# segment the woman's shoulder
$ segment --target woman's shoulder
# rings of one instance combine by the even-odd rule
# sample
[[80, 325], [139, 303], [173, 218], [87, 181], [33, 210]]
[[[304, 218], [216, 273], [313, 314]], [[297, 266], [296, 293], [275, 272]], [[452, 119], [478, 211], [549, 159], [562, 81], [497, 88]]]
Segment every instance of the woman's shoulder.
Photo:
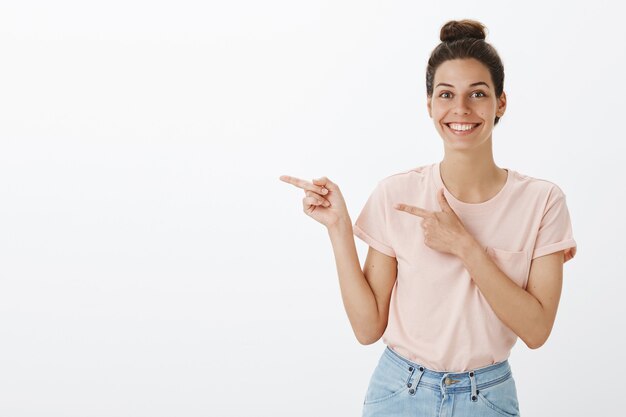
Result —
[[561, 187], [555, 182], [545, 178], [524, 173], [511, 169], [513, 186], [519, 190], [517, 191], [522, 191], [526, 193], [532, 193], [551, 198], [564, 197], [565, 194]]
[[425, 164], [406, 168], [399, 171], [396, 171], [386, 175], [379, 180], [379, 184], [386, 187], [391, 187], [391, 188], [405, 185], [408, 181], [412, 182], [421, 181], [429, 177], [433, 164]]

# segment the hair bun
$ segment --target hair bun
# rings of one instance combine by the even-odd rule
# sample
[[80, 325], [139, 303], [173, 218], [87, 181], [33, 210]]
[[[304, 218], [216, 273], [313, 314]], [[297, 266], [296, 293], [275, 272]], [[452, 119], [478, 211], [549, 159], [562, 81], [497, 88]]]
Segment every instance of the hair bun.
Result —
[[483, 41], [486, 37], [485, 26], [476, 20], [464, 19], [459, 21], [453, 20], [446, 22], [441, 29], [440, 38], [442, 42], [451, 42], [459, 39], [468, 38], [482, 39]]

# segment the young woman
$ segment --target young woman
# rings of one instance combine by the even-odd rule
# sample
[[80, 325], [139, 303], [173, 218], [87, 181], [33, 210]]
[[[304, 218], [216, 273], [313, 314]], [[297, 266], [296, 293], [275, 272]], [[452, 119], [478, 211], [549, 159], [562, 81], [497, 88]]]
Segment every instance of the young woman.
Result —
[[[441, 42], [432, 52], [426, 71], [427, 109], [444, 144], [444, 160], [394, 174], [380, 180], [353, 225], [338, 185], [324, 177], [309, 182], [286, 175], [279, 178], [306, 191], [303, 206], [305, 213], [327, 227], [334, 251], [344, 305], [357, 340], [363, 344], [371, 344], [382, 338], [386, 347], [372, 375], [363, 403], [363, 416], [520, 416], [517, 392], [508, 357], [518, 337], [532, 350], [543, 345], [551, 332], [560, 298], [564, 263], [577, 253], [564, 193], [556, 184], [495, 165], [492, 152], [492, 131], [506, 110], [506, 96], [503, 90], [504, 69], [496, 50], [485, 41], [484, 25], [473, 20], [449, 21], [441, 29]], [[353, 234], [370, 245], [364, 267], [360, 267]]]

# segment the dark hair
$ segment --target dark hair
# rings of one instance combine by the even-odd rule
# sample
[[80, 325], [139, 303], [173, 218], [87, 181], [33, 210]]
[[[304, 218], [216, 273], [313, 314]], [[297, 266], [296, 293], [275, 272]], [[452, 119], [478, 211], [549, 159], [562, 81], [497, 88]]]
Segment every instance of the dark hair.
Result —
[[[426, 72], [426, 88], [428, 97], [432, 97], [435, 72], [442, 63], [448, 60], [473, 58], [484, 64], [489, 70], [495, 89], [496, 97], [500, 97], [504, 87], [504, 68], [496, 49], [486, 41], [485, 26], [476, 20], [464, 19], [459, 21], [451, 20], [442, 26], [440, 34], [441, 43], [434, 48], [428, 61]], [[494, 125], [498, 123], [500, 117], [496, 116]]]

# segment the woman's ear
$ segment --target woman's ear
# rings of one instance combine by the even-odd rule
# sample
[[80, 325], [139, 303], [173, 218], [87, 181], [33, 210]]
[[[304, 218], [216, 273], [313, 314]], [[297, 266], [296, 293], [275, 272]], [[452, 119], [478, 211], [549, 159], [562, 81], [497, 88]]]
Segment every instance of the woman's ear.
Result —
[[506, 93], [503, 91], [501, 95], [498, 99], [497, 101], [498, 107], [496, 111], [496, 115], [499, 117], [502, 117], [506, 109]]
[[431, 104], [432, 98], [427, 96], [427, 110], [430, 118], [432, 118]]

